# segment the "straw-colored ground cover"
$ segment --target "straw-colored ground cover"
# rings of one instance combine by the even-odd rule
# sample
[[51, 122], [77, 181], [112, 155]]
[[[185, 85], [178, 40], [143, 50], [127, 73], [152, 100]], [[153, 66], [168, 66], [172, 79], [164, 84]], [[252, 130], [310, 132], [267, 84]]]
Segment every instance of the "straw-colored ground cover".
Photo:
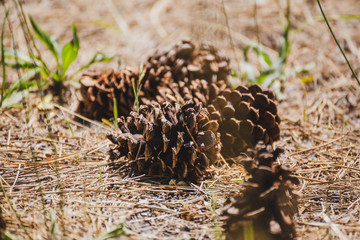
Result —
[[[198, 185], [173, 185], [151, 178], [127, 176], [125, 169], [116, 171], [109, 166], [105, 155], [110, 142], [104, 136], [111, 128], [103, 124], [86, 126], [75, 121], [73, 111], [77, 104], [75, 90], [71, 87], [72, 97], [63, 106], [57, 105], [47, 113], [35, 107], [40, 95], [34, 91], [27, 100], [27, 109], [0, 109], [0, 179], [7, 197], [0, 193], [3, 213], [9, 231], [26, 239], [48, 239], [51, 229], [50, 213], [55, 213], [57, 239], [92, 239], [122, 224], [131, 231], [133, 239], [214, 239], [219, 231], [218, 210], [228, 195], [238, 192], [245, 177], [244, 169], [238, 164], [212, 167], [213, 177]], [[285, 153], [280, 156], [280, 162], [293, 167], [302, 183], [297, 189], [303, 194], [297, 219], [298, 239], [360, 239], [360, 157], [360, 90], [323, 21], [316, 1], [294, 0], [291, 4], [291, 33], [292, 49], [286, 65], [287, 80], [285, 84], [286, 97], [278, 106], [281, 118], [281, 140], [274, 145], [285, 149]], [[155, 48], [167, 46], [184, 37], [190, 37], [196, 41], [210, 40], [231, 57], [233, 69], [242, 69], [242, 49], [251, 41], [258, 41], [266, 46], [265, 50], [274, 60], [282, 31], [279, 15], [285, 9], [286, 1], [267, 0], [257, 0], [256, 15], [254, 1], [225, 1], [226, 16], [221, 1], [174, 1], [158, 0], [114, 1], [110, 0], [96, 1], [25, 1], [23, 5], [25, 13], [32, 15], [44, 29], [64, 42], [71, 37], [70, 27], [72, 22], [77, 23], [79, 37], [81, 42], [79, 56], [74, 65], [81, 66], [97, 51], [104, 51], [110, 54], [121, 53], [123, 64], [139, 66]], [[343, 20], [340, 16], [360, 14], [360, 5], [356, 0], [327, 0], [322, 3], [336, 34], [356, 72], [360, 75], [360, 19]], [[15, 9], [11, 9], [12, 1], [7, 1], [11, 10], [9, 17], [17, 46], [26, 53], [26, 46]], [[315, 66], [307, 72], [295, 74], [292, 70], [297, 66], [305, 66], [311, 64]], [[98, 69], [117, 68], [117, 62], [96, 65]], [[5, 46], [12, 47], [10, 32], [6, 30]], [[16, 81], [16, 72], [8, 72], [9, 81]], [[51, 54], [41, 49], [51, 65]], [[300, 80], [305, 78], [314, 80], [305, 84]], [[70, 130], [66, 121], [70, 122], [74, 135]], [[0, 17], [5, 12], [1, 8]]]

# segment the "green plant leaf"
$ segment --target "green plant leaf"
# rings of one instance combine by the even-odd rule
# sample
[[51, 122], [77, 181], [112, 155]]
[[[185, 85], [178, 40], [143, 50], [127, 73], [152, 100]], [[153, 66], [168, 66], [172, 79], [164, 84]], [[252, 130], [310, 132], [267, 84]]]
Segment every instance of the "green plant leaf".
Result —
[[102, 118], [101, 121], [108, 126], [113, 127], [112, 123], [108, 120], [104, 118]]
[[135, 103], [136, 111], [139, 112], [139, 104], [140, 106], [139, 98], [139, 94], [141, 87], [141, 83], [143, 79], [144, 78], [146, 73], [146, 69], [144, 68], [143, 64], [141, 64], [139, 72], [139, 76], [138, 81], [136, 86], [135, 79], [132, 83], [133, 90], [135, 98]]
[[33, 29], [37, 37], [51, 52], [55, 58], [57, 62], [58, 63], [59, 63], [58, 48], [55, 43], [55, 46], [54, 44], [54, 39], [50, 39], [52, 38], [43, 30], [41, 28], [36, 22], [33, 18], [34, 17], [30, 16], [30, 21]]
[[17, 236], [12, 234], [11, 234], [7, 229], [3, 235], [3, 239], [6, 240], [23, 240], [23, 238]]
[[74, 137], [74, 132], [68, 120], [66, 120], [66, 123], [70, 130], [73, 137]]
[[55, 81], [61, 81], [61, 79], [58, 73], [57, 72], [53, 72], [52, 75], [52, 79]]
[[76, 26], [75, 24], [72, 25], [73, 31], [73, 39], [63, 47], [62, 54], [62, 67], [61, 80], [63, 80], [66, 72], [68, 68], [71, 64], [77, 57], [80, 45], [79, 39], [77, 35], [77, 31]]
[[113, 99], [113, 107], [114, 123], [115, 129], [117, 130], [119, 129], [118, 124], [118, 114], [117, 101], [115, 97]]
[[56, 215], [53, 209], [51, 209], [49, 215], [50, 213], [51, 227], [50, 232], [51, 238], [52, 240], [56, 240], [56, 232], [57, 228], [56, 221]]
[[[6, 60], [5, 65], [14, 69], [32, 69], [37, 67], [37, 65], [32, 63], [30, 64], [26, 62], [21, 62], [23, 63], [19, 62], [17, 63], [7, 62]], [[0, 63], [2, 63], [1, 60]]]
[[120, 54], [116, 54], [111, 56], [106, 56], [105, 53], [101, 52], [97, 52], [94, 56], [87, 64], [83, 66], [73, 74], [72, 75], [70, 78], [74, 75], [82, 71], [83, 70], [88, 68], [92, 65], [96, 63], [104, 62], [108, 62], [112, 60], [117, 57], [118, 58], [120, 58]]
[[2, 72], [3, 74], [2, 79], [1, 96], [0, 102], [0, 106], [1, 106], [4, 99], [4, 95], [6, 79], [6, 73], [5, 62], [4, 45], [3, 41], [4, 35], [5, 23], [7, 19], [8, 13], [9, 12], [7, 8], [5, 14], [3, 21], [1, 33], [1, 38], [0, 42], [1, 46], [0, 52], [1, 50], [1, 54]]
[[96, 238], [95, 240], [104, 240], [117, 237], [122, 235], [129, 236], [131, 234], [129, 230], [125, 227], [123, 223], [122, 223], [114, 229], [109, 232], [106, 233]]
[[300, 77], [300, 81], [304, 84], [309, 83], [314, 81], [314, 76], [312, 75], [307, 75], [309, 76]]
[[244, 48], [243, 53], [244, 58], [245, 62], [248, 62], [247, 56], [248, 52], [250, 49], [254, 50], [258, 57], [261, 64], [265, 64], [269, 67], [272, 66], [272, 62], [269, 56], [265, 53], [261, 44], [259, 43], [250, 43], [249, 45]]
[[[5, 61], [5, 64], [13, 68], [19, 68], [23, 69], [30, 68], [35, 68], [37, 65], [33, 63], [31, 59], [26, 55], [16, 50], [12, 49], [5, 49], [4, 52], [4, 59], [8, 58], [16, 60], [15, 62], [13, 61]], [[3, 52], [1, 51], [0, 51], [1, 53]]]
[[25, 97], [28, 95], [29, 91], [28, 89], [14, 93], [3, 101], [1, 107], [8, 108], [14, 107], [18, 103]]
[[[10, 96], [13, 94], [14, 91], [19, 91], [28, 89], [33, 86], [34, 86], [38, 85], [36, 81], [32, 82], [28, 82], [29, 78], [30, 79], [39, 72], [40, 72], [41, 68], [39, 66], [38, 68], [30, 70], [25, 74], [17, 81], [11, 85], [9, 89], [7, 89], [6, 93], [0, 103], [0, 107], [5, 107], [10, 104], [8, 103], [5, 104], [6, 99], [11, 97]], [[11, 102], [14, 100], [9, 100], [7, 102]], [[12, 102], [10, 105], [13, 104]]]
[[250, 220], [249, 222], [246, 222], [243, 227], [244, 228], [243, 231], [243, 239], [246, 240], [253, 240], [255, 239], [254, 234], [253, 224]]

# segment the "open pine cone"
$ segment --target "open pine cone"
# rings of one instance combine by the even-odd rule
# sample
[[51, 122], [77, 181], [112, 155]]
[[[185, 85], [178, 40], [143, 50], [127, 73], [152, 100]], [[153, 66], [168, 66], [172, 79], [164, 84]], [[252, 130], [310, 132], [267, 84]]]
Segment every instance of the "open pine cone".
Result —
[[122, 70], [118, 71], [101, 72], [103, 73], [90, 72], [83, 75], [80, 80], [80, 84], [81, 84], [79, 100], [80, 102], [77, 111], [90, 118], [99, 120], [102, 118], [108, 119], [113, 117], [113, 100], [115, 97], [117, 104], [119, 115], [127, 115], [131, 110], [134, 104], [135, 99], [132, 84], [138, 80], [139, 74], [137, 70], [130, 67], [128, 67]]
[[252, 85], [248, 87], [240, 86], [235, 89], [224, 88], [224, 84], [221, 85], [217, 84], [212, 84], [209, 89], [209, 97], [211, 104], [207, 106], [209, 112], [212, 120], [217, 120], [219, 123], [219, 131], [221, 135], [221, 141], [223, 145], [222, 152], [224, 157], [237, 157], [241, 152], [245, 152], [247, 148], [253, 148], [258, 141], [262, 140], [267, 144], [271, 144], [280, 138], [280, 118], [277, 111], [277, 107], [274, 101], [274, 94], [270, 91], [264, 91], [257, 85]]
[[217, 130], [218, 126], [216, 121], [209, 120], [208, 111], [190, 100], [181, 107], [179, 103], [172, 103], [166, 102], [161, 105], [157, 104], [140, 106], [139, 113], [134, 111], [130, 113], [128, 117], [120, 117], [118, 122], [121, 133], [107, 135], [108, 139], [116, 145], [109, 151], [110, 159], [113, 160], [118, 159], [124, 156], [132, 171], [136, 174], [140, 174], [155, 175], [198, 183], [206, 174], [207, 167], [213, 164], [218, 159], [221, 146]]
[[[135, 98], [134, 94], [133, 85], [137, 87], [139, 76], [139, 71], [129, 66], [124, 69], [117, 71], [101, 72], [103, 73], [90, 72], [83, 75], [80, 80], [81, 87], [79, 99], [80, 103], [77, 111], [90, 118], [100, 120], [102, 117], [108, 119], [113, 117], [113, 100], [115, 97], [119, 115], [128, 115], [133, 110]], [[140, 103], [143, 104], [161, 103], [169, 101], [168, 96], [173, 96], [174, 94], [169, 85], [171, 81], [171, 72], [167, 71], [164, 67], [160, 67], [155, 72], [155, 69], [145, 69], [145, 74], [140, 84], [140, 90], [138, 94]]]
[[299, 184], [299, 180], [295, 177], [291, 176], [292, 170], [282, 165], [277, 165], [275, 162], [277, 157], [282, 150], [278, 149], [273, 150], [272, 145], [266, 145], [262, 142], [256, 145], [255, 152], [255, 160], [247, 160], [243, 162], [246, 171], [253, 176], [245, 186], [245, 190], [240, 195], [229, 198], [222, 209], [222, 217], [225, 222], [224, 228], [227, 240], [235, 240], [244, 239], [245, 232], [253, 231], [254, 239], [270, 240], [282, 240], [295, 239], [296, 235], [294, 217], [297, 213], [298, 209], [298, 199], [300, 194], [293, 189], [293, 184]]
[[163, 67], [171, 71], [174, 81], [177, 82], [184, 81], [186, 84], [195, 79], [206, 80], [209, 84], [221, 80], [227, 80], [230, 73], [229, 58], [218, 51], [215, 47], [208, 43], [202, 43], [197, 49], [195, 46], [190, 40], [182, 40], [168, 50], [163, 52], [157, 52], [152, 56], [148, 58], [147, 67], [156, 69]]

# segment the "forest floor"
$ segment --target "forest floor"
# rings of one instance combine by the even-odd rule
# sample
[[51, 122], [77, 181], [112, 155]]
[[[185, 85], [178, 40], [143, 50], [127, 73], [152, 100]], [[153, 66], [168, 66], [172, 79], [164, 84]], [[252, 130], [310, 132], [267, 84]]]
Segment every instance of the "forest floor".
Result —
[[[228, 196], [239, 191], [246, 174], [240, 165], [213, 167], [214, 177], [204, 181], [199, 185], [182, 186], [163, 184], [151, 178], [127, 176], [119, 173], [110, 168], [106, 159], [106, 152], [110, 144], [105, 135], [111, 129], [103, 124], [86, 126], [73, 120], [77, 102], [74, 86], [70, 86], [71, 96], [65, 105], [55, 105], [50, 112], [44, 112], [35, 107], [41, 97], [34, 91], [27, 100], [27, 108], [0, 109], [0, 179], [8, 198], [0, 193], [4, 217], [9, 231], [25, 239], [48, 239], [54, 222], [58, 239], [92, 239], [123, 224], [132, 233], [131, 239], [216, 239], [221, 223], [218, 217], [219, 209]], [[360, 239], [360, 109], [360, 89], [323, 21], [316, 1], [292, 0], [291, 5], [291, 52], [286, 63], [285, 99], [277, 102], [281, 119], [281, 138], [275, 145], [285, 150], [279, 161], [295, 169], [301, 183], [297, 188], [303, 195], [300, 201], [299, 214], [296, 219], [298, 239]], [[63, 0], [59, 1], [29, 0], [23, 3], [25, 13], [33, 16], [42, 28], [52, 35], [58, 36], [62, 44], [71, 39], [71, 23], [76, 22], [80, 41], [79, 57], [69, 71], [85, 64], [98, 50], [111, 54], [120, 53], [123, 65], [140, 66], [155, 49], [172, 45], [182, 38], [189, 37], [196, 42], [211, 41], [231, 58], [233, 69], [242, 70], [242, 49], [251, 42], [261, 42], [272, 59], [276, 60], [282, 32], [279, 13], [285, 13], [286, 1], [266, 0], [249, 1], [241, 0], [225, 0], [225, 13], [221, 1], [168, 1], [164, 0], [100, 1]], [[344, 19], [340, 16], [359, 15], [360, 5], [357, 0], [327, 0], [321, 2], [339, 41], [358, 75], [360, 75], [360, 18]], [[27, 51], [19, 20], [11, 1], [7, 1], [10, 7], [9, 18], [18, 47], [23, 53]], [[118, 67], [117, 61], [93, 66], [100, 71]], [[44, 59], [49, 59], [49, 66], [55, 66], [51, 54], [39, 45]], [[12, 38], [7, 30], [4, 41], [6, 46], [11, 47]], [[306, 66], [314, 66], [305, 72], [296, 73], [294, 69]], [[10, 82], [18, 79], [15, 71], [9, 74]], [[304, 84], [300, 79], [312, 79]], [[5, 12], [1, 8], [0, 17]]]

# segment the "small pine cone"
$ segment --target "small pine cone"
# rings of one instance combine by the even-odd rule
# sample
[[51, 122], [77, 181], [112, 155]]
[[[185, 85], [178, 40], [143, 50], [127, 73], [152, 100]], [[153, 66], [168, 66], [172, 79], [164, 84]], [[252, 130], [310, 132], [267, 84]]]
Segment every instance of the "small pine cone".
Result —
[[85, 74], [81, 77], [80, 82], [81, 86], [79, 100], [80, 102], [77, 111], [89, 118], [100, 120], [102, 118], [109, 118], [113, 117], [113, 99], [115, 98], [117, 102], [118, 112], [119, 115], [127, 115], [131, 110], [134, 104], [135, 99], [132, 84], [138, 80], [139, 75], [137, 70], [130, 67], [127, 67], [119, 71], [111, 71], [104, 73], [98, 73], [94, 72]]
[[222, 153], [224, 157], [235, 157], [248, 148], [253, 148], [258, 141], [262, 140], [267, 144], [271, 144], [275, 141], [279, 140], [280, 136], [280, 118], [277, 111], [277, 107], [274, 101], [274, 96], [271, 91], [264, 91], [257, 85], [253, 85], [248, 87], [240, 86], [235, 89], [225, 88], [221, 85], [212, 84], [210, 87], [210, 93], [211, 104], [207, 106], [212, 120], [217, 120], [219, 123], [219, 131], [221, 134], [221, 141], [223, 144]]
[[218, 126], [216, 121], [210, 121], [207, 110], [189, 100], [182, 108], [179, 103], [172, 103], [166, 102], [160, 106], [159, 104], [147, 105], [142, 105], [139, 110], [139, 113], [133, 111], [126, 117], [120, 117], [118, 123], [121, 133], [113, 135], [108, 133], [108, 139], [116, 145], [109, 151], [110, 161], [124, 156], [132, 171], [136, 174], [159, 175], [165, 177], [188, 181], [198, 183], [206, 174], [207, 167], [213, 164], [218, 159], [221, 146], [218, 132], [217, 131]]
[[230, 74], [229, 58], [221, 53], [213, 46], [207, 43], [202, 43], [197, 49], [195, 46], [190, 40], [183, 40], [168, 50], [163, 52], [157, 52], [148, 59], [147, 67], [152, 68], [158, 68], [163, 67], [170, 70], [173, 78], [175, 82], [183, 81], [187, 84], [195, 79], [206, 80], [209, 84], [221, 80], [227, 81]]
[[246, 170], [252, 175], [241, 194], [230, 198], [226, 202], [222, 210], [222, 218], [224, 222], [225, 235], [227, 240], [238, 239], [244, 239], [244, 232], [252, 229], [255, 239], [273, 240], [278, 239], [282, 240], [295, 239], [296, 236], [294, 216], [298, 213], [298, 199], [301, 195], [293, 189], [293, 184], [299, 184], [299, 180], [295, 177], [290, 176], [292, 170], [282, 165], [278, 165], [274, 164], [278, 155], [282, 151], [279, 149], [273, 150], [271, 145], [265, 145], [262, 141], [256, 146], [255, 153], [255, 160], [247, 160], [243, 162]]

